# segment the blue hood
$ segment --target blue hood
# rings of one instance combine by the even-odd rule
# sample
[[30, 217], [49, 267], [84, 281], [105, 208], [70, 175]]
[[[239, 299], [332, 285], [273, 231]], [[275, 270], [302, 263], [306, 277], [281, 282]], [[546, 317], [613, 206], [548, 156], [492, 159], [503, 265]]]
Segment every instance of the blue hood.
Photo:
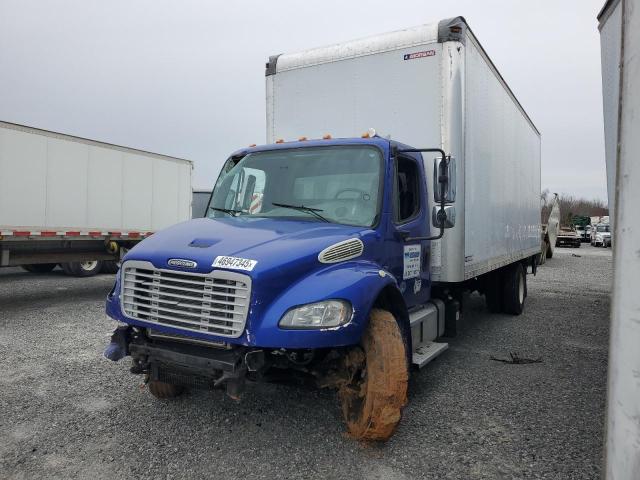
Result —
[[[156, 267], [193, 272], [206, 273], [212, 271], [212, 263], [217, 256], [231, 256], [258, 261], [252, 272], [246, 272], [254, 278], [267, 274], [277, 274], [280, 270], [285, 271], [290, 280], [296, 277], [294, 270], [308, 271], [314, 262], [318, 266], [317, 254], [323, 249], [337, 242], [372, 231], [365, 228], [310, 221], [278, 220], [263, 218], [236, 217], [214, 219], [202, 218], [180, 223], [159, 232], [141, 242], [126, 255], [125, 260], [144, 260], [152, 262]], [[168, 259], [182, 259], [195, 261], [198, 266], [194, 269], [186, 269], [168, 265]]]

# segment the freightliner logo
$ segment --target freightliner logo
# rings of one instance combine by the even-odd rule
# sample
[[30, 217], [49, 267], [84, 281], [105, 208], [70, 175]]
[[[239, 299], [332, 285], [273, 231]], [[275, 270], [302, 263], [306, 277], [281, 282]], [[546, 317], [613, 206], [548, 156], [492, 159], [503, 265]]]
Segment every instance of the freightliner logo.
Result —
[[171, 266], [175, 266], [185, 268], [195, 268], [197, 267], [197, 263], [195, 261], [183, 259], [169, 259], [167, 263]]

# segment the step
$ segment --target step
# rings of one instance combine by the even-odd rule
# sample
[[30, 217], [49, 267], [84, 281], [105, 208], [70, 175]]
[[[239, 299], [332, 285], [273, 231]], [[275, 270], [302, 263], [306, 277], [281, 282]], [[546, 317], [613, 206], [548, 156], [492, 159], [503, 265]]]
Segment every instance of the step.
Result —
[[448, 348], [448, 343], [430, 342], [426, 344], [419, 347], [414, 351], [412, 359], [412, 363], [420, 368], [422, 368], [432, 360], [438, 356]]

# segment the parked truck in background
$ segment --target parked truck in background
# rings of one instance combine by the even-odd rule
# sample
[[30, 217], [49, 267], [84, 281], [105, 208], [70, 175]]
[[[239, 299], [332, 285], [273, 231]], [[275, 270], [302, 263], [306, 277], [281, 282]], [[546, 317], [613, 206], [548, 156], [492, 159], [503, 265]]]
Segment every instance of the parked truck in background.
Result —
[[[337, 390], [350, 434], [360, 439], [385, 440], [393, 433], [406, 401], [410, 365], [422, 367], [448, 347], [443, 337], [455, 335], [464, 292], [479, 291], [492, 312], [519, 315], [525, 306], [527, 271], [535, 273], [540, 250], [540, 134], [461, 16], [431, 24], [338, 45], [271, 57], [266, 68], [268, 144], [240, 149], [229, 156], [214, 187], [206, 217], [179, 224], [149, 237], [127, 253], [106, 305], [108, 316], [124, 324], [116, 329], [104, 355], [116, 361], [130, 354], [133, 373], [145, 375], [150, 392], [161, 399], [176, 396], [186, 387], [225, 387], [230, 396], [239, 397], [246, 380], [268, 380], [286, 375], [300, 375]], [[367, 129], [374, 125], [385, 137]]]
[[191, 179], [192, 165], [190, 161], [0, 121], [0, 267], [21, 266], [32, 272], [49, 272], [59, 264], [66, 273], [77, 276], [90, 276], [102, 270], [115, 273], [121, 252], [130, 248], [157, 230], [191, 218]]
[[560, 206], [557, 194], [556, 194], [552, 202], [552, 206], [547, 223], [542, 225], [541, 232], [541, 250], [539, 264], [544, 264], [548, 258], [552, 258], [553, 256], [556, 245], [558, 235], [560, 228], [560, 219], [561, 217]]

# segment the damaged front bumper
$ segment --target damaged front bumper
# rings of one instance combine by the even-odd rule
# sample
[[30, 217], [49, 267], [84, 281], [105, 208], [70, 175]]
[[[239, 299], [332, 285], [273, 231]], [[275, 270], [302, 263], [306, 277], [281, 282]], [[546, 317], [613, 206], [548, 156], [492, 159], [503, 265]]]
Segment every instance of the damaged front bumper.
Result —
[[116, 361], [130, 355], [132, 360], [131, 372], [135, 374], [146, 374], [148, 381], [156, 381], [193, 388], [226, 388], [228, 394], [233, 398], [238, 398], [242, 392], [248, 372], [260, 372], [265, 366], [265, 354], [262, 349], [240, 346], [232, 346], [215, 342], [203, 342], [193, 343], [178, 336], [174, 338], [165, 335], [154, 337], [145, 329], [139, 329], [123, 325], [115, 330], [104, 353], [106, 358]]

